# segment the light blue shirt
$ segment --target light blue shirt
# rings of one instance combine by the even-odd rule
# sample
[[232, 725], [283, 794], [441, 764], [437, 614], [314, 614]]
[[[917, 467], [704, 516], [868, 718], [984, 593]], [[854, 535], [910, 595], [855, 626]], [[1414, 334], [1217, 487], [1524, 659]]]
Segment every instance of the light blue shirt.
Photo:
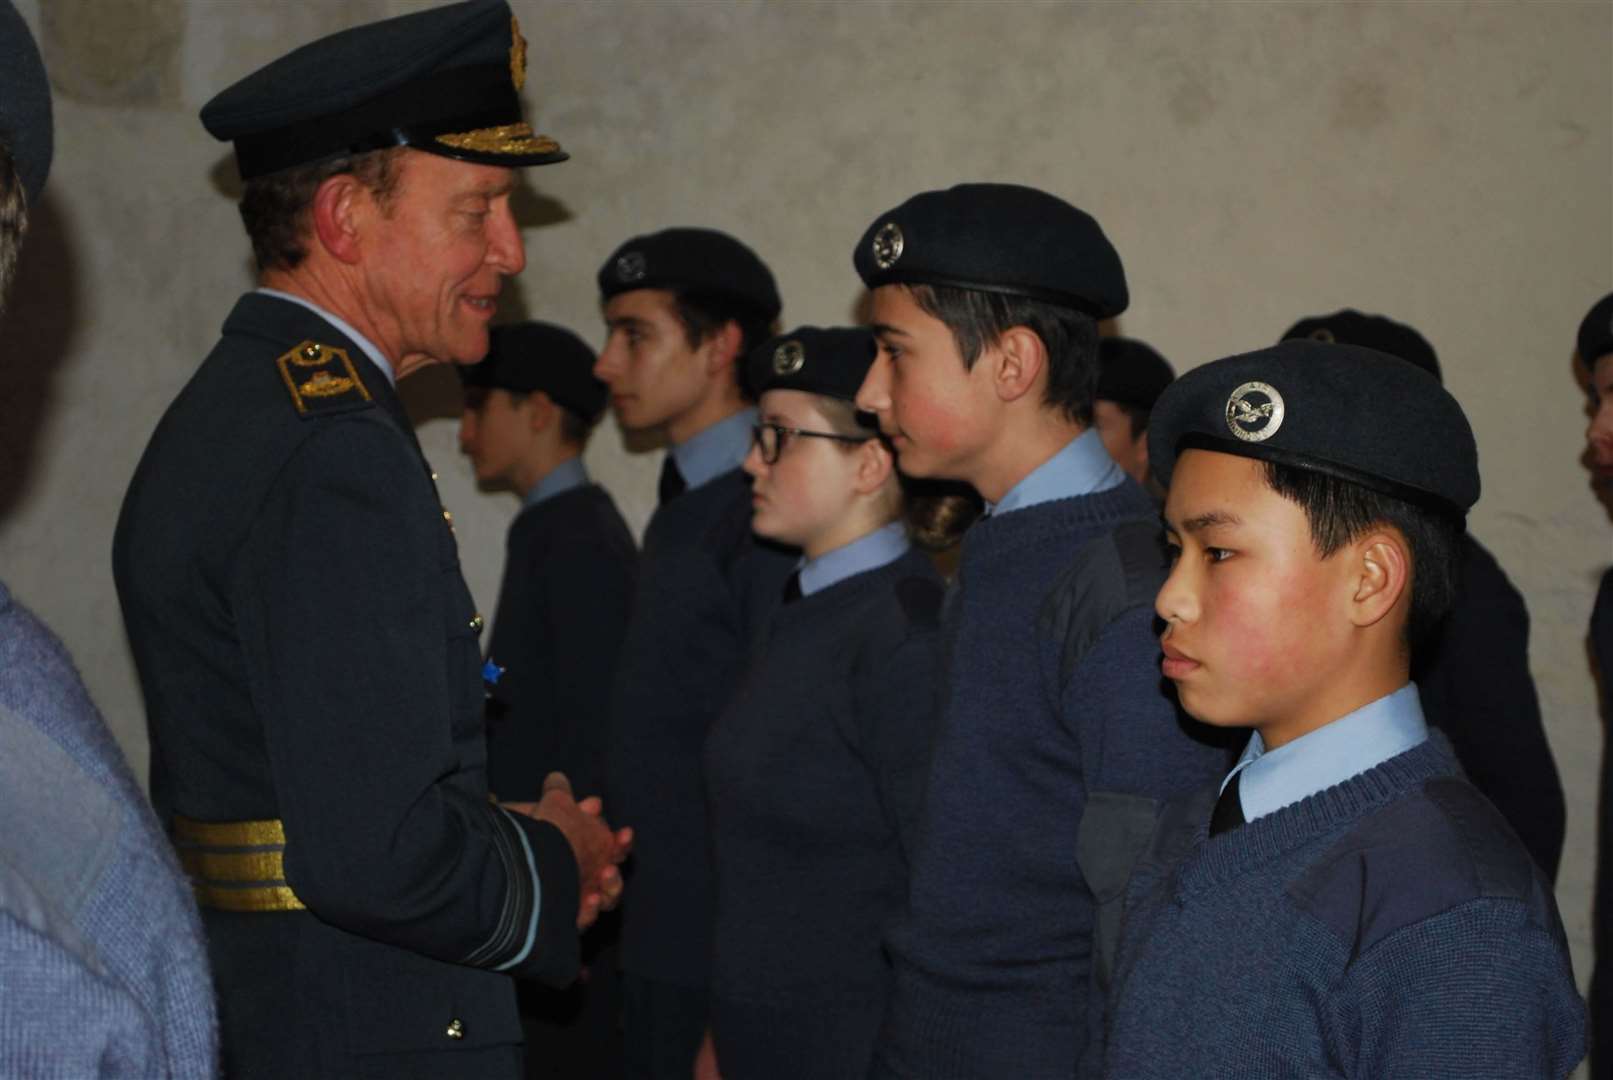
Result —
[[535, 484], [523, 497], [523, 509], [535, 506], [542, 502], [588, 483], [589, 480], [581, 458], [571, 458], [562, 462]]
[[377, 346], [343, 319], [309, 300], [283, 291], [259, 286], [257, 292], [293, 303], [308, 309], [327, 321], [357, 344], [366, 357], [377, 367], [391, 386], [396, 386], [396, 374]]
[[1250, 822], [1347, 780], [1423, 743], [1429, 736], [1416, 684], [1408, 682], [1404, 687], [1267, 753], [1259, 732], [1253, 732], [1246, 750], [1221, 787], [1241, 773], [1239, 794], [1245, 820]]
[[1025, 509], [1059, 499], [1097, 493], [1115, 488], [1125, 481], [1126, 473], [1109, 457], [1095, 428], [1089, 428], [1013, 486], [997, 504], [987, 504], [987, 511], [994, 515]]
[[877, 569], [895, 561], [909, 550], [911, 543], [905, 525], [900, 521], [891, 523], [811, 560], [803, 559], [799, 566], [799, 585], [803, 597], [828, 588], [857, 574]]
[[681, 443], [671, 447], [670, 451], [685, 482], [687, 490], [692, 490], [740, 466], [748, 453], [752, 437], [751, 430], [757, 419], [755, 408], [747, 408], [710, 426]]

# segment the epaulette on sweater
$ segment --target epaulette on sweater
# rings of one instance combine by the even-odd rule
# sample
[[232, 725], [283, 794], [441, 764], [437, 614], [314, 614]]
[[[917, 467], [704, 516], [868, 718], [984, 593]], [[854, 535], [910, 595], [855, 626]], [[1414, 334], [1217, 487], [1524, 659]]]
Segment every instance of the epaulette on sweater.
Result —
[[1104, 629], [1120, 615], [1145, 603], [1151, 606], [1168, 573], [1159, 525], [1149, 520], [1127, 521], [1082, 546], [1049, 591], [1038, 618], [1038, 627], [1047, 637], [1059, 643], [1059, 685], [1065, 684]]

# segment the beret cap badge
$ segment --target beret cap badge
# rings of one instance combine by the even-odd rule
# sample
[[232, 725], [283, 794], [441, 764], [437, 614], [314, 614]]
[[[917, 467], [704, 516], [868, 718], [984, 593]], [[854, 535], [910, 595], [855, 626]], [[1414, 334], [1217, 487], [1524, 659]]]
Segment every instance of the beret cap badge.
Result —
[[887, 222], [875, 234], [872, 240], [872, 250], [875, 263], [882, 270], [888, 270], [899, 260], [904, 250], [905, 242], [901, 228], [894, 222]]
[[621, 255], [616, 262], [616, 271], [619, 280], [623, 282], [633, 282], [643, 279], [647, 272], [647, 262], [645, 256], [639, 251], [630, 251]]
[[1255, 443], [1264, 441], [1275, 435], [1283, 424], [1285, 409], [1283, 398], [1275, 388], [1264, 382], [1252, 381], [1238, 386], [1228, 398], [1225, 411], [1226, 424], [1233, 435], [1242, 441]]
[[773, 369], [776, 375], [785, 376], [795, 374], [803, 368], [805, 361], [805, 350], [800, 341], [792, 339], [780, 344], [774, 352]]

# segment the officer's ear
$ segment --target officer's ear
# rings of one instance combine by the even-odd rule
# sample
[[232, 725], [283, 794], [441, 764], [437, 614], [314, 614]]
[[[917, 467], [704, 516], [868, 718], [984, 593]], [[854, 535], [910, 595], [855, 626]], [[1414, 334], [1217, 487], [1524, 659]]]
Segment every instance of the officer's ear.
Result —
[[315, 237], [322, 248], [339, 261], [350, 265], [358, 263], [360, 255], [358, 211], [362, 199], [374, 200], [366, 187], [353, 174], [339, 174], [322, 181], [316, 191], [309, 210]]
[[709, 376], [723, 376], [735, 366], [741, 353], [743, 344], [743, 332], [736, 321], [729, 320], [711, 332], [703, 344], [706, 355], [706, 368]]
[[1404, 537], [1393, 526], [1374, 527], [1344, 550], [1351, 560], [1346, 566], [1352, 594], [1349, 599], [1351, 621], [1358, 627], [1367, 627], [1383, 621], [1404, 601], [1409, 605], [1413, 563], [1410, 547]]
[[854, 486], [857, 493], [866, 495], [878, 492], [892, 475], [895, 468], [895, 461], [891, 451], [881, 438], [867, 439], [854, 448], [859, 457]]

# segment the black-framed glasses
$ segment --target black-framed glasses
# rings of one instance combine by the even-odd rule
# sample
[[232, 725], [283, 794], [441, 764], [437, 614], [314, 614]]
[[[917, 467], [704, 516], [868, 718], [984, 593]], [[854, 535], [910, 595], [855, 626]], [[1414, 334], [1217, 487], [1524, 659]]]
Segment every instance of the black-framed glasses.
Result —
[[770, 465], [776, 464], [789, 438], [797, 436], [823, 438], [846, 443], [859, 444], [877, 437], [873, 434], [863, 435], [846, 435], [835, 433], [811, 431], [769, 423], [752, 425], [753, 442], [759, 451], [764, 463]]

